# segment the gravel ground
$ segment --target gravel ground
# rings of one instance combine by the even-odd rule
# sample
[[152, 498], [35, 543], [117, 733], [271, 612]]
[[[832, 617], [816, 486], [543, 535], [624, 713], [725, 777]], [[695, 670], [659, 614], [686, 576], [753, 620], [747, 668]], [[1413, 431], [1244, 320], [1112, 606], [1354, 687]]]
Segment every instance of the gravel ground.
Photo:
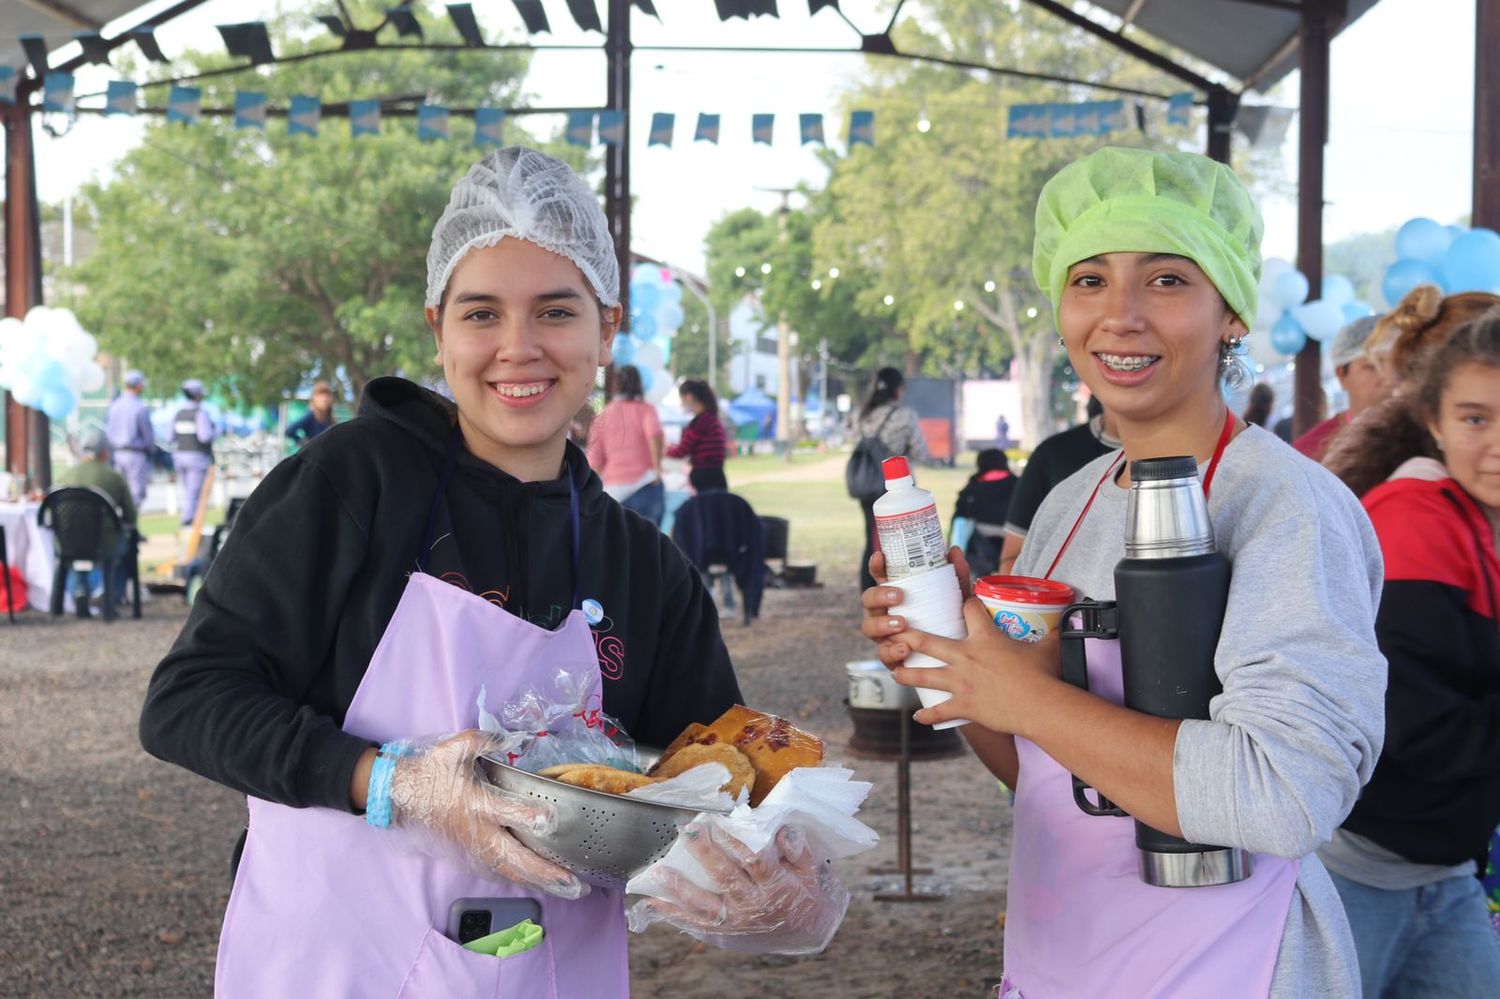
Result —
[[[150, 671], [174, 638], [186, 612], [178, 601], [162, 597], [146, 605], [144, 620], [111, 624], [25, 613], [13, 628], [0, 621], [0, 928], [0, 996], [197, 996], [211, 993], [216, 941], [229, 887], [227, 853], [245, 819], [242, 797], [143, 754], [135, 737], [139, 705]], [[895, 765], [849, 758], [843, 663], [869, 655], [869, 647], [854, 629], [854, 588], [769, 591], [761, 619], [747, 629], [731, 618], [724, 629], [749, 704], [796, 720], [828, 741], [830, 760], [847, 762], [876, 786], [861, 816], [883, 836], [876, 850], [842, 863], [841, 872], [854, 897], [847, 920], [827, 952], [811, 958], [757, 957], [720, 952], [660, 925], [631, 941], [634, 994], [692, 999], [736, 995], [807, 997], [978, 996], [989, 994], [999, 976], [1004, 867], [1010, 841], [1010, 808], [993, 780], [971, 756], [913, 765], [914, 858], [934, 873], [918, 878], [918, 890], [943, 893], [935, 905], [875, 902], [875, 892], [899, 890], [900, 878], [869, 872], [895, 860]]]

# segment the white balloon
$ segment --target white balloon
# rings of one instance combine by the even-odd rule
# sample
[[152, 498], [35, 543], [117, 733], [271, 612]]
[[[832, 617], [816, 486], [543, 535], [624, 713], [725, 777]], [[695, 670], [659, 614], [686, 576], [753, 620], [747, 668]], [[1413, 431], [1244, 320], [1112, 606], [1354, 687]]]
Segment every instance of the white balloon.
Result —
[[[639, 369], [649, 369], [654, 372], [662, 369], [664, 359], [660, 346], [653, 342], [648, 342], [638, 346], [632, 363]], [[661, 381], [668, 381], [666, 378]]]
[[77, 360], [84, 363], [91, 363], [98, 352], [97, 339], [91, 334], [80, 329], [67, 340], [67, 357], [71, 360]]
[[75, 387], [75, 393], [80, 395], [98, 392], [104, 387], [106, 379], [104, 370], [99, 364], [90, 361], [78, 386]]
[[12, 378], [10, 389], [12, 396], [23, 406], [34, 407], [41, 400], [41, 393], [33, 381], [23, 373], [17, 372]]
[[1292, 263], [1282, 258], [1276, 257], [1269, 257], [1262, 262], [1261, 289], [1268, 288], [1280, 274], [1296, 269]]
[[661, 372], [653, 381], [651, 388], [645, 394], [652, 403], [659, 404], [674, 387], [672, 380]]

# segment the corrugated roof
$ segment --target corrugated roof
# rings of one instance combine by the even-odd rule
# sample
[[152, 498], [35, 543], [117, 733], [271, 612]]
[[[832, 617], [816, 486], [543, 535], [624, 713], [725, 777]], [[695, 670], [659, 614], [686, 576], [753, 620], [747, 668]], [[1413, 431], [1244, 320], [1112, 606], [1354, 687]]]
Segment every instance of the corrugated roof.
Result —
[[20, 35], [34, 34], [43, 36], [49, 50], [54, 50], [73, 40], [74, 33], [89, 31], [101, 31], [106, 24], [144, 6], [139, 0], [6, 0], [0, 7], [0, 65], [14, 66], [19, 74], [27, 64], [26, 56], [17, 39]]
[[[1266, 89], [1298, 66], [1297, 37], [1301, 17], [1294, 10], [1262, 5], [1254, 0], [1090, 0], [1094, 6], [1123, 18], [1129, 15], [1133, 26], [1227, 73], [1256, 89]], [[27, 62], [16, 36], [39, 33], [53, 50], [71, 40], [75, 31], [98, 30], [110, 22], [149, 5], [136, 0], [8, 0], [0, 5], [0, 65], [9, 64], [20, 70]], [[1347, 16], [1335, 27], [1335, 34], [1358, 19], [1379, 0], [1347, 0]]]
[[[1252, 0], [1090, 0], [1093, 5], [1123, 18], [1133, 10], [1133, 26], [1229, 74], [1249, 88], [1265, 90], [1299, 66], [1298, 39], [1301, 17], [1295, 10], [1262, 5]], [[1334, 26], [1333, 35], [1350, 26], [1379, 0], [1347, 0], [1347, 15]]]

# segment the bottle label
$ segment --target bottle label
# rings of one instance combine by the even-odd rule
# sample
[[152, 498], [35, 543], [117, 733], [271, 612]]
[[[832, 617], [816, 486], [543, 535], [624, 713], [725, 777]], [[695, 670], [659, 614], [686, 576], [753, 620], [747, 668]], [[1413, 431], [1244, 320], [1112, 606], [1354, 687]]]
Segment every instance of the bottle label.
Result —
[[946, 544], [936, 504], [924, 508], [900, 514], [875, 517], [878, 545], [885, 558], [887, 579], [897, 580], [938, 568], [946, 564]]

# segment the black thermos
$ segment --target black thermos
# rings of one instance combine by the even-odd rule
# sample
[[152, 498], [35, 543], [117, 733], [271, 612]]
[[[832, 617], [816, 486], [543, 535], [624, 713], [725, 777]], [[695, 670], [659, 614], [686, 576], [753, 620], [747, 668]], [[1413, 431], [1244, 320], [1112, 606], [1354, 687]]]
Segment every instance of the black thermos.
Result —
[[[1213, 665], [1227, 601], [1231, 573], [1228, 559], [1216, 549], [1196, 461], [1190, 456], [1132, 461], [1124, 556], [1115, 569], [1115, 606], [1087, 604], [1083, 628], [1063, 627], [1064, 677], [1075, 684], [1086, 669], [1082, 663], [1083, 637], [1119, 637], [1125, 703], [1128, 708], [1157, 717], [1177, 719], [1209, 719], [1209, 701], [1223, 690]], [[1193, 887], [1233, 883], [1250, 876], [1250, 855], [1246, 850], [1190, 843], [1136, 821], [1136, 842], [1140, 855], [1140, 875], [1147, 884], [1169, 887]], [[1090, 808], [1075, 777], [1080, 807], [1095, 814], [1122, 814], [1107, 801]]]

